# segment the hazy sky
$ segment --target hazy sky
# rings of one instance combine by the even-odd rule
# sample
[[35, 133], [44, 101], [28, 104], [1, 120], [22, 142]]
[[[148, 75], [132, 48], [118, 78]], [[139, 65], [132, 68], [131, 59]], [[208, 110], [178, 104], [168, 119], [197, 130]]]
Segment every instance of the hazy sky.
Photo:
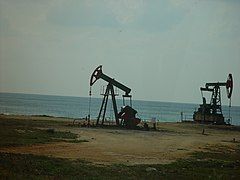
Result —
[[[139, 0], [87, 0], [0, 0], [0, 92], [17, 92], [58, 95], [81, 96], [88, 96], [90, 75], [97, 66], [102, 64], [104, 73], [113, 77], [131, 88], [134, 99], [201, 103], [200, 86], [204, 86], [205, 82], [226, 81], [228, 73], [232, 73], [234, 78], [234, 87], [232, 105], [240, 105], [240, 0], [234, 0]], [[100, 87], [106, 83], [100, 79], [93, 87], [93, 97], [99, 97]], [[226, 90], [222, 87], [223, 102], [227, 104]]]

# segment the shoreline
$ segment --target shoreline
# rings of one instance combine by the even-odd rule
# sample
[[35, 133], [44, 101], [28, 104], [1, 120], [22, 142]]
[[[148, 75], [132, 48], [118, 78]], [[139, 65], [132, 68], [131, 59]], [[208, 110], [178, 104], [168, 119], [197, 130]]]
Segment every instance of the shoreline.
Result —
[[[44, 120], [46, 118], [57, 120], [59, 119], [66, 120], [70, 120], [74, 121], [77, 120], [81, 121], [85, 121], [85, 117], [80, 117], [76, 118], [72, 117], [56, 116], [49, 115], [43, 114], [18, 114], [4, 113], [0, 113], [0, 116], [15, 117], [25, 117], [29, 119], [30, 117], [35, 118], [39, 118]], [[157, 120], [157, 123], [185, 123], [198, 124], [202, 124], [200, 123], [195, 122], [191, 119], [187, 119], [182, 121], [181, 120], [175, 121]], [[240, 124], [228, 124], [224, 125], [220, 125], [221, 126], [231, 126], [240, 127]], [[146, 122], [149, 124], [153, 124], [151, 123], [151, 119], [146, 120], [142, 119], [141, 122], [141, 123]], [[115, 120], [105, 120], [110, 124], [114, 124]], [[98, 119], [91, 119], [91, 121], [95, 122]], [[209, 124], [207, 125], [219, 126], [219, 125]]]

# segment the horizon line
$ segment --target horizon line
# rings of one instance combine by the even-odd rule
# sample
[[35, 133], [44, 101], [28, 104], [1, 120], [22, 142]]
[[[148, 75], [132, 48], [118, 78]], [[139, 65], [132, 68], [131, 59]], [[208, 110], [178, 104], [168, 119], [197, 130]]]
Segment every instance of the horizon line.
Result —
[[[53, 96], [69, 97], [76, 97], [85, 98], [89, 98], [89, 96], [81, 96], [67, 95], [51, 94], [47, 94], [33, 93], [17, 92], [1, 92], [0, 90], [0, 93], [11, 94], [19, 94], [32, 95]], [[189, 102], [185, 102], [169, 101], [153, 100], [136, 99], [131, 99], [134, 101], [142, 101], [155, 102], [170, 103], [188, 104], [200, 105], [198, 104], [200, 103]], [[240, 105], [233, 105], [231, 106], [239, 107], [240, 107]], [[91, 98], [102, 99], [99, 97], [93, 97]], [[230, 105], [223, 104], [223, 106], [228, 106]], [[122, 99], [120, 98], [115, 98], [118, 99]]]

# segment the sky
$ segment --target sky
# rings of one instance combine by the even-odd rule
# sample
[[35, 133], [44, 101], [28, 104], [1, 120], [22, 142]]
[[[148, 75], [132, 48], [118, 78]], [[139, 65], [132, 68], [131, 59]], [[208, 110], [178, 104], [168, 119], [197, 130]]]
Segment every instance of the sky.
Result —
[[[202, 98], [199, 88], [207, 82], [225, 82], [229, 73], [233, 73], [234, 87], [232, 98], [232, 105], [240, 105], [240, 1], [234, 0], [101, 0], [0, 0], [0, 92], [9, 92], [56, 95], [88, 97], [89, 85], [89, 79], [96, 66], [103, 65], [103, 73], [117, 80], [132, 89], [133, 99], [144, 100], [191, 103], [201, 103]], [[99, 97], [101, 87], [108, 84], [102, 80], [98, 80], [92, 87], [93, 97]], [[228, 104], [225, 87], [222, 87], [222, 98], [223, 104]]]

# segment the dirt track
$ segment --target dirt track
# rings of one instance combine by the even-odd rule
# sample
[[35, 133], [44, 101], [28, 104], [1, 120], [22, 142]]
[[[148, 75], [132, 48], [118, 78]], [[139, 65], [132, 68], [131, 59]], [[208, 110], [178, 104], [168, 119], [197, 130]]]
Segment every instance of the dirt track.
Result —
[[[221, 130], [209, 128], [205, 126], [193, 124], [173, 123], [158, 123], [158, 131], [147, 131], [131, 130], [113, 129], [91, 128], [83, 128], [68, 126], [61, 126], [53, 127], [57, 130], [68, 131], [78, 134], [79, 139], [86, 140], [90, 142], [74, 143], [69, 143], [65, 142], [35, 145], [29, 146], [4, 148], [0, 148], [0, 152], [27, 153], [74, 159], [82, 159], [99, 164], [123, 163], [126, 164], [150, 164], [169, 163], [179, 158], [184, 158], [189, 156], [193, 151], [205, 151], [209, 148], [213, 148], [217, 145], [224, 145], [230, 151], [234, 151], [235, 147], [238, 143], [233, 143], [232, 141], [234, 137], [238, 142], [240, 139], [240, 131]], [[202, 128], [205, 127], [205, 135], [202, 135]]]

